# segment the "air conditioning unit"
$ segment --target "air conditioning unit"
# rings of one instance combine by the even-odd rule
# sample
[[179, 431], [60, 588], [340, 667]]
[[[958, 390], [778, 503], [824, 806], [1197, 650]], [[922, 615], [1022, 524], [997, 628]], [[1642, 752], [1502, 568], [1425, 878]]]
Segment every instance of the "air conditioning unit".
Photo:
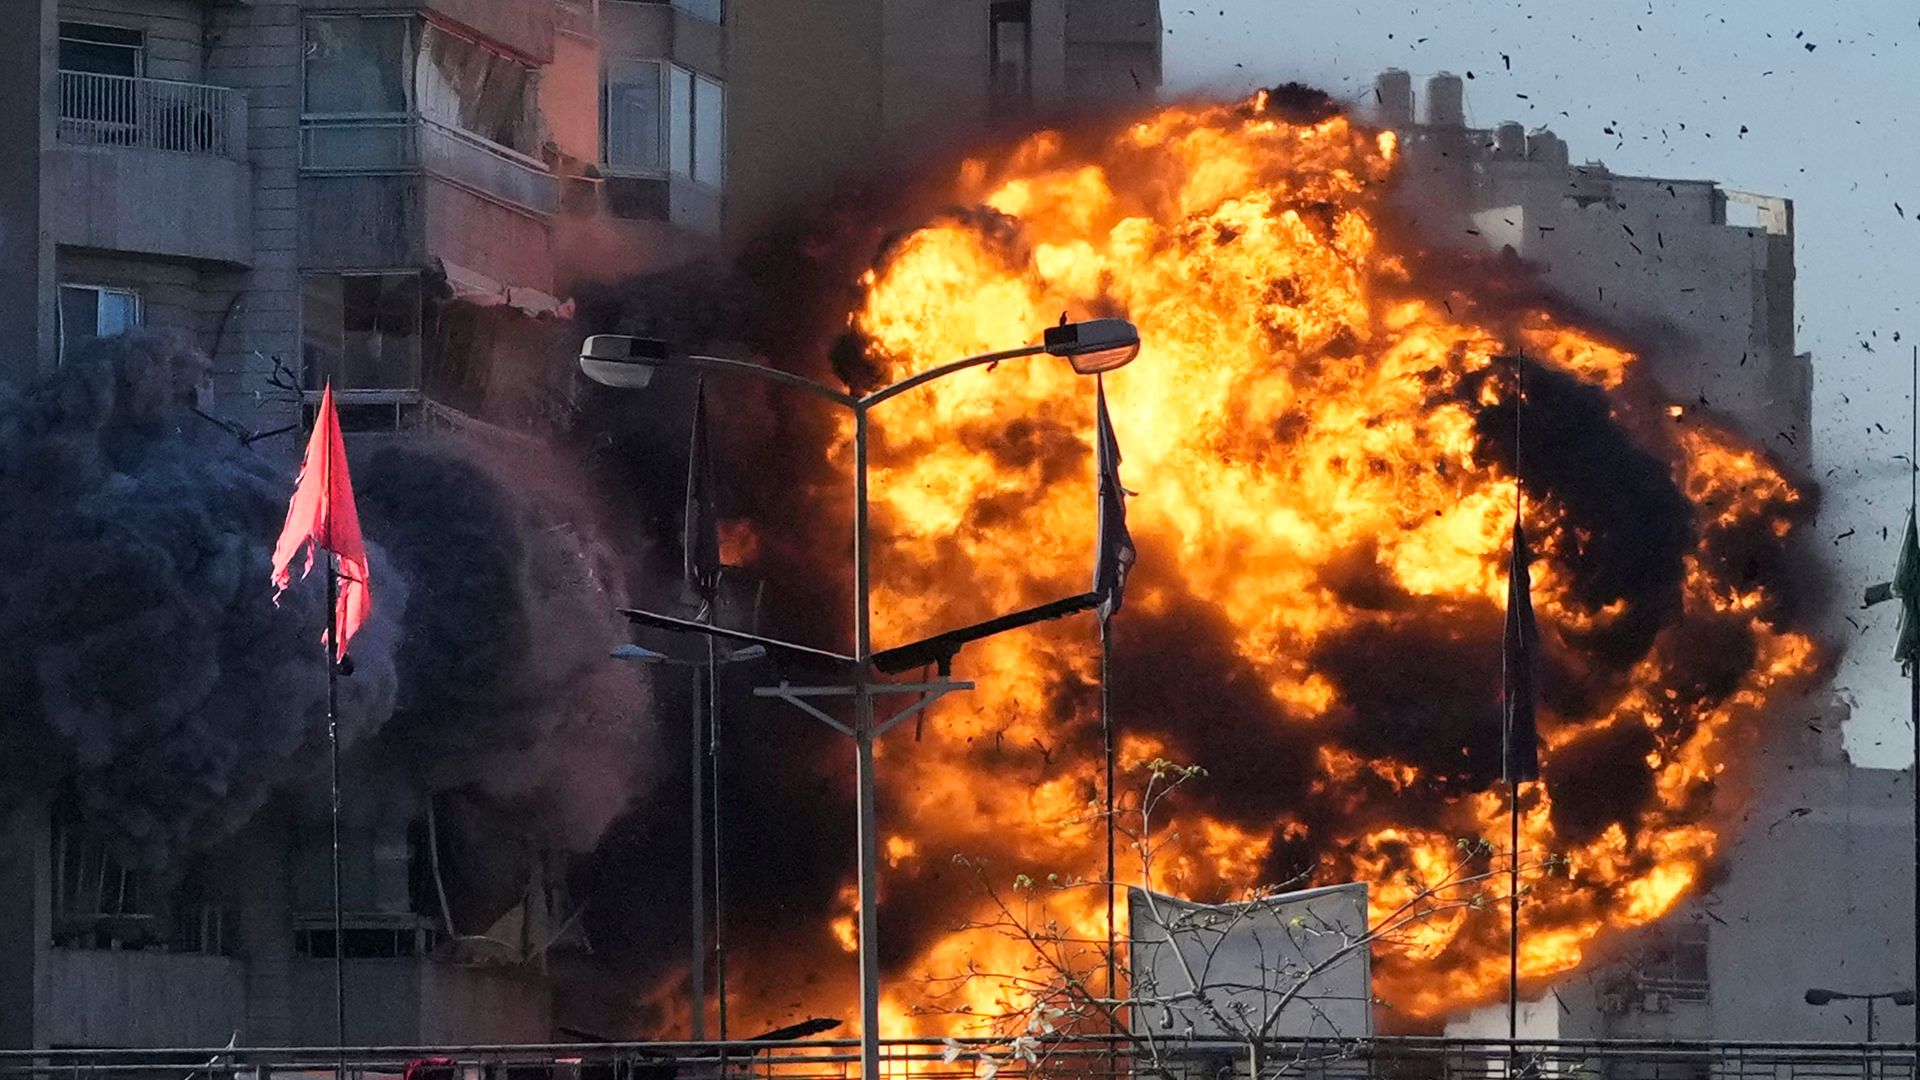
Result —
[[1652, 992], [1645, 995], [1642, 1004], [1643, 1011], [1649, 1013], [1663, 1014], [1672, 1011], [1673, 999], [1671, 995], [1663, 992]]
[[1618, 993], [1606, 993], [1599, 996], [1599, 1009], [1603, 1015], [1624, 1015], [1628, 1010], [1628, 1004], [1625, 995]]

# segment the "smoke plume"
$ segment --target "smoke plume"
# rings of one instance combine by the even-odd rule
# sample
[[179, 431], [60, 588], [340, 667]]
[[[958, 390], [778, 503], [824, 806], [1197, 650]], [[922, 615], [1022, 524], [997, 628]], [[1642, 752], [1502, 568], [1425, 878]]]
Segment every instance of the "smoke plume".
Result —
[[[326, 774], [324, 578], [312, 574], [273, 603], [267, 569], [295, 479], [289, 463], [273, 462], [197, 410], [209, 362], [185, 337], [143, 330], [88, 342], [49, 377], [21, 392], [0, 387], [0, 565], [0, 704], [6, 715], [5, 796], [68, 799], [80, 820], [114, 838], [130, 862], [161, 867], [232, 832], [277, 792], [309, 789]], [[619, 635], [587, 508], [533, 494], [563, 488], [564, 467], [551, 463], [545, 489], [485, 441], [387, 436], [387, 449], [355, 459], [356, 487], [370, 543], [375, 617], [352, 641], [351, 672], [339, 680], [340, 734], [348, 756], [368, 749], [413, 792], [466, 789], [516, 814], [527, 834], [548, 845], [584, 851], [631, 796], [646, 745], [644, 684], [604, 659]]]

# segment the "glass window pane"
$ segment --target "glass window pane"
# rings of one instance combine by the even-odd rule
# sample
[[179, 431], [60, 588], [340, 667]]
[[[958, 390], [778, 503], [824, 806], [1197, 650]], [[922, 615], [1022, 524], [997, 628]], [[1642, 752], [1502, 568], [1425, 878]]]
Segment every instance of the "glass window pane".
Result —
[[662, 96], [660, 65], [647, 61], [615, 60], [609, 62], [606, 91], [606, 164], [619, 168], [653, 170], [661, 167]]
[[697, 182], [716, 187], [722, 184], [724, 177], [724, 87], [718, 82], [701, 76], [696, 80], [693, 123], [694, 137], [694, 162], [693, 177]]
[[97, 332], [101, 337], [122, 332], [140, 325], [138, 296], [131, 292], [112, 290], [104, 290], [99, 294], [96, 324]]
[[313, 275], [303, 278], [302, 285], [302, 367], [304, 389], [316, 391], [322, 389], [329, 378], [337, 376], [341, 361], [343, 316], [342, 307], [343, 278], [333, 275]]
[[396, 113], [407, 111], [407, 21], [391, 17], [329, 16], [309, 18], [306, 22], [305, 61], [305, 112], [319, 114], [362, 113]]
[[723, 0], [673, 0], [674, 7], [695, 17], [713, 23], [722, 23], [724, 10]]
[[97, 313], [97, 293], [93, 289], [62, 286], [59, 290], [59, 318], [60, 352], [63, 359], [79, 346], [96, 335]]
[[136, 29], [64, 21], [59, 24], [59, 43], [58, 65], [60, 70], [134, 77], [142, 74], [144, 34]]
[[675, 66], [669, 68], [668, 118], [671, 169], [677, 174], [691, 177], [693, 150], [692, 142], [693, 76], [691, 71]]

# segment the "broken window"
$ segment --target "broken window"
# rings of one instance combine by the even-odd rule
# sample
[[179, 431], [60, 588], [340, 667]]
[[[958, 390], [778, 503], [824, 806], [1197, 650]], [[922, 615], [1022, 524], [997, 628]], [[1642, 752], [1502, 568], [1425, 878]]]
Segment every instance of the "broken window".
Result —
[[1682, 919], [1672, 921], [1654, 929], [1635, 966], [1635, 978], [1639, 991], [1673, 1001], [1707, 1001], [1709, 986], [1709, 926], [1704, 920]]
[[604, 160], [610, 170], [621, 172], [652, 173], [663, 170], [662, 150], [663, 114], [661, 65], [656, 61], [621, 59], [609, 59], [604, 80]]
[[996, 112], [1021, 112], [1030, 104], [1032, 84], [1032, 31], [1031, 0], [994, 0], [989, 11], [989, 37], [991, 105]]
[[88, 340], [129, 330], [142, 324], [141, 298], [135, 290], [101, 285], [63, 283], [59, 289], [58, 319], [59, 354], [62, 359]]
[[51, 943], [56, 947], [82, 949], [145, 950], [225, 954], [229, 951], [228, 914], [204, 900], [192, 875], [170, 891], [161, 889], [154, 873], [125, 863], [103, 836], [68, 820], [56, 821], [52, 837]]
[[420, 276], [417, 272], [308, 275], [303, 281], [302, 326], [303, 387], [314, 393], [331, 381], [342, 396], [394, 400], [417, 398], [421, 385], [421, 333], [422, 299]]
[[538, 126], [529, 91], [533, 78], [530, 66], [432, 23], [424, 27], [421, 50], [422, 62], [417, 66], [415, 95], [423, 118], [529, 155], [537, 150]]

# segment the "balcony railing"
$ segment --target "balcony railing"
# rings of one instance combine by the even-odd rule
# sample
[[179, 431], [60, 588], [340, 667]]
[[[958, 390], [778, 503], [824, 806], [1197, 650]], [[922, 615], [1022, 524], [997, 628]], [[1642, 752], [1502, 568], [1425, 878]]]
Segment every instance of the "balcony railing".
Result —
[[307, 117], [303, 122], [301, 136], [301, 166], [309, 171], [339, 173], [373, 173], [421, 170], [536, 213], [550, 215], [558, 210], [559, 182], [541, 161], [468, 133], [423, 117], [399, 115], [372, 117]]
[[[0, 1050], [0, 1080], [134, 1080], [161, 1074], [205, 1080], [491, 1080], [517, 1076], [563, 1080], [858, 1080], [858, 1043], [843, 1039], [783, 1042], [576, 1044], [540, 1046], [446, 1046], [288, 1049]], [[1259, 1080], [1301, 1077], [1316, 1080], [1914, 1080], [1914, 1044], [1882, 1044], [1599, 1041], [1505, 1042], [1385, 1037], [1371, 1040], [1265, 1043]], [[891, 1039], [883, 1042], [881, 1080], [1252, 1080], [1245, 1046], [1175, 1040], [1147, 1057], [1143, 1048], [1092, 1040], [1030, 1042], [1016, 1053], [1008, 1044], [975, 1040]]]
[[58, 141], [70, 144], [120, 146], [244, 159], [245, 95], [230, 88], [193, 83], [62, 70], [59, 74], [60, 100], [56, 133]]

